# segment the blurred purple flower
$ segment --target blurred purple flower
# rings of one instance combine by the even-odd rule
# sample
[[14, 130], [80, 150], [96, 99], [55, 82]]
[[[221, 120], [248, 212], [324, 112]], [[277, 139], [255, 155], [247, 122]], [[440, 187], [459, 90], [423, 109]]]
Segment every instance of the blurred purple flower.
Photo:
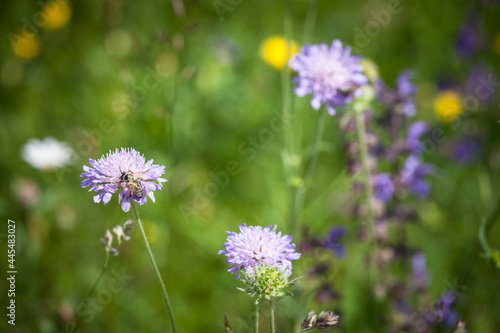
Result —
[[482, 105], [492, 106], [496, 104], [498, 84], [499, 79], [494, 68], [490, 63], [482, 62], [472, 67], [468, 75], [467, 80], [465, 83], [464, 94], [469, 94], [476, 97]]
[[387, 86], [382, 79], [377, 80], [374, 85], [378, 95], [379, 100], [391, 109], [396, 110], [408, 117], [412, 117], [416, 114], [415, 97], [417, 90], [416, 86], [412, 81], [415, 73], [411, 70], [404, 70], [399, 75], [396, 81], [397, 85], [395, 91]]
[[[128, 212], [131, 205], [131, 199], [133, 199], [141, 205], [145, 204], [147, 201], [146, 193], [154, 203], [156, 201], [152, 191], [159, 191], [162, 187], [161, 183], [168, 180], [159, 177], [165, 173], [165, 166], [153, 164], [153, 159], [146, 162], [144, 156], [132, 148], [121, 148], [121, 150], [116, 149], [115, 152], [110, 151], [105, 157], [103, 156], [98, 160], [89, 159], [89, 162], [93, 168], [86, 166], [82, 166], [85, 172], [79, 176], [85, 178], [81, 184], [82, 188], [91, 187], [89, 191], [94, 191], [99, 192], [94, 197], [94, 202], [98, 203], [102, 201], [105, 205], [109, 202], [113, 194], [120, 188], [122, 189], [119, 195], [119, 201], [124, 212]], [[158, 184], [151, 182], [158, 181]]]
[[426, 265], [426, 257], [424, 253], [420, 252], [414, 254], [412, 258], [412, 269], [413, 273], [412, 278], [412, 283], [416, 289], [424, 289], [427, 287], [429, 280], [429, 276], [428, 271]]
[[420, 197], [424, 198], [428, 196], [430, 192], [430, 186], [429, 182], [425, 180], [425, 176], [429, 175], [434, 173], [434, 168], [431, 164], [422, 163], [420, 156], [412, 153], [407, 159], [405, 163], [401, 172], [401, 179], [403, 186], [407, 187], [411, 192]]
[[460, 139], [454, 146], [452, 150], [452, 158], [458, 163], [465, 165], [475, 162], [479, 158], [482, 145], [482, 141], [480, 138], [473, 136], [468, 136]]
[[468, 16], [466, 21], [460, 30], [457, 41], [456, 48], [458, 55], [464, 58], [468, 58], [476, 54], [480, 49], [483, 43], [483, 39], [480, 32], [480, 17], [477, 13], [473, 12]]
[[408, 128], [408, 130], [406, 144], [407, 149], [413, 153], [418, 153], [421, 149], [420, 137], [428, 130], [428, 126], [425, 121], [418, 121], [414, 123]]
[[231, 273], [237, 272], [237, 280], [240, 276], [240, 269], [245, 268], [247, 273], [252, 273], [255, 267], [262, 265], [266, 265], [277, 266], [286, 270], [290, 275], [292, 266], [291, 260], [295, 260], [300, 258], [301, 254], [295, 252], [295, 244], [291, 243], [292, 237], [288, 235], [281, 236], [281, 232], [276, 233], [276, 224], [272, 230], [270, 226], [263, 228], [260, 226], [253, 226], [247, 227], [244, 222], [239, 228], [241, 233], [228, 232], [227, 242], [224, 245], [226, 249], [221, 250], [217, 253], [226, 255], [228, 264], [235, 265], [228, 270]]
[[299, 74], [294, 80], [297, 85], [294, 90], [295, 94], [301, 98], [312, 93], [311, 105], [313, 109], [318, 110], [322, 104], [326, 104], [328, 111], [330, 115], [335, 115], [337, 106], [343, 106], [361, 93], [359, 87], [368, 83], [368, 79], [363, 73], [363, 68], [359, 63], [361, 56], [351, 56], [351, 49], [348, 45], [343, 49], [341, 40], [334, 40], [330, 46], [324, 43], [317, 45], [307, 45], [303, 46], [300, 53], [296, 54], [294, 58], [290, 61], [290, 67]]
[[452, 291], [448, 291], [442, 296], [440, 301], [438, 305], [438, 309], [436, 311], [437, 321], [442, 322], [448, 327], [455, 327], [459, 320], [460, 320], [460, 316], [457, 311], [451, 309], [452, 305], [456, 300], [456, 292]]
[[330, 231], [325, 242], [325, 247], [333, 251], [338, 258], [342, 258], [345, 254], [345, 250], [344, 246], [341, 242], [346, 232], [345, 228], [341, 227], [335, 227]]
[[411, 81], [414, 75], [413, 71], [409, 70], [404, 70], [406, 71], [401, 72], [397, 79], [397, 93], [402, 105], [404, 114], [409, 117], [413, 117], [416, 113], [416, 108], [414, 99], [417, 91], [416, 87]]
[[389, 174], [385, 173], [381, 173], [375, 177], [374, 186], [375, 194], [374, 192], [375, 197], [385, 202], [387, 202], [391, 200], [395, 191], [395, 187], [393, 182]]

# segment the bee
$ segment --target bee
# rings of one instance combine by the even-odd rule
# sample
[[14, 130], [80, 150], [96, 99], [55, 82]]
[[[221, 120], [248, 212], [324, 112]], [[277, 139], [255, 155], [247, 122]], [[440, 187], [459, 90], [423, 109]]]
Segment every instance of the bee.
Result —
[[338, 89], [338, 92], [344, 96], [345, 97], [347, 97], [353, 94], [359, 87], [358, 85], [354, 85], [352, 86], [346, 87], [342, 87]]
[[134, 195], [139, 198], [142, 198], [144, 194], [144, 188], [141, 183], [140, 180], [135, 177], [135, 174], [129, 171], [130, 172], [122, 172], [122, 173], [120, 177], [121, 182], [125, 182], [126, 183], [126, 187], [130, 190], [130, 198], [133, 194]]

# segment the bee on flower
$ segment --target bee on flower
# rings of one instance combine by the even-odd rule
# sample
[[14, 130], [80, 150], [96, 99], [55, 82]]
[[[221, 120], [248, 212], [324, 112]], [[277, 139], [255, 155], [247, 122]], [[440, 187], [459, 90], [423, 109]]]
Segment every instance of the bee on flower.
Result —
[[130, 208], [132, 199], [142, 205], [147, 202], [147, 195], [155, 203], [155, 198], [152, 191], [158, 191], [162, 189], [162, 182], [166, 182], [166, 179], [160, 178], [165, 172], [165, 166], [154, 164], [152, 159], [145, 163], [145, 157], [132, 148], [121, 148], [121, 150], [110, 151], [106, 156], [102, 156], [99, 160], [88, 159], [92, 167], [82, 166], [85, 172], [80, 176], [85, 179], [82, 182], [82, 187], [91, 187], [89, 191], [94, 191], [98, 192], [94, 197], [94, 202], [107, 204], [115, 192], [120, 189], [119, 197], [119, 201], [124, 212], [128, 212]]

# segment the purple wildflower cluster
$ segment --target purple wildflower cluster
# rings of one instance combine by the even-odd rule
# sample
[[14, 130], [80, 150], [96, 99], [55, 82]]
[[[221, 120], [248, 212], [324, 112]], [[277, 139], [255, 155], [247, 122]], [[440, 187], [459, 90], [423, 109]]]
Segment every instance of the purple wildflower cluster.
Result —
[[312, 93], [311, 105], [313, 109], [318, 110], [322, 104], [325, 104], [330, 115], [336, 115], [336, 107], [341, 107], [353, 100], [354, 97], [359, 97], [361, 93], [360, 87], [368, 83], [368, 79], [363, 73], [363, 68], [359, 63], [361, 57], [351, 55], [351, 49], [349, 46], [343, 47], [341, 41], [335, 39], [330, 46], [324, 43], [317, 45], [305, 45], [301, 50], [290, 62], [290, 67], [299, 74], [294, 80], [297, 85], [294, 90], [295, 94], [301, 98]]
[[397, 86], [395, 90], [388, 88], [382, 80], [378, 80], [375, 84], [378, 92], [379, 98], [385, 105], [390, 105], [394, 113], [407, 116], [408, 117], [412, 117], [416, 115], [415, 96], [417, 92], [416, 86], [412, 82], [414, 75], [413, 71], [409, 70], [405, 70], [397, 77]]
[[[123, 211], [128, 212], [130, 208], [132, 198], [141, 205], [147, 203], [147, 195], [155, 203], [155, 198], [152, 191], [158, 191], [162, 189], [162, 182], [168, 181], [160, 177], [165, 173], [165, 166], [153, 164], [153, 159], [146, 162], [144, 156], [132, 148], [128, 149], [122, 147], [121, 150], [110, 151], [106, 156], [103, 156], [98, 160], [89, 159], [89, 163], [93, 167], [83, 166], [85, 172], [80, 176], [84, 179], [81, 184], [82, 187], [90, 187], [89, 191], [95, 191], [94, 202], [107, 204], [115, 192], [120, 188], [119, 199]], [[158, 183], [153, 183], [153, 181], [158, 181]]]
[[[412, 81], [413, 75], [412, 71], [404, 71], [398, 76], [396, 89], [388, 88], [381, 80], [376, 85], [378, 102], [382, 107], [382, 113], [376, 115], [371, 109], [364, 112], [365, 119], [366, 139], [369, 156], [370, 175], [372, 180], [373, 192], [372, 206], [375, 217], [375, 234], [378, 250], [374, 259], [380, 272], [381, 279], [376, 287], [376, 294], [386, 298], [387, 302], [394, 310], [389, 313], [395, 316], [386, 318], [392, 331], [412, 330], [411, 316], [418, 310], [412, 306], [413, 302], [411, 295], [426, 293], [431, 276], [427, 270], [425, 254], [406, 245], [406, 240], [400, 237], [401, 233], [395, 232], [405, 223], [416, 220], [417, 214], [407, 203], [407, 197], [427, 198], [432, 190], [427, 177], [436, 173], [435, 167], [423, 161], [421, 137], [428, 131], [426, 122], [418, 121], [408, 124], [411, 118], [416, 115], [415, 96], [417, 90]], [[310, 252], [317, 248], [325, 248], [331, 250], [340, 259], [346, 251], [341, 241], [346, 229], [335, 226], [327, 235], [324, 241], [320, 237], [312, 238], [304, 234], [305, 241], [300, 246]], [[346, 144], [346, 151], [349, 159], [348, 170], [353, 176], [359, 173], [362, 169], [360, 158], [360, 148], [357, 139], [353, 139]], [[357, 126], [353, 115], [345, 114], [339, 122], [340, 128], [347, 138], [356, 138]], [[392, 267], [409, 261], [413, 264], [408, 285], [404, 278], [396, 279], [391, 276]], [[340, 296], [331, 284], [320, 286], [317, 297], [318, 301], [330, 301]], [[307, 277], [319, 277], [321, 281], [328, 279], [329, 264], [318, 262]], [[355, 194], [362, 193], [363, 185], [355, 182], [352, 189]], [[389, 137], [382, 137], [372, 129], [376, 126], [380, 126]], [[354, 212], [361, 215], [367, 209], [359, 204], [355, 207]], [[384, 165], [387, 171], [379, 170], [379, 161], [383, 161], [380, 165]], [[365, 238], [366, 232], [361, 232], [360, 237]], [[396, 317], [405, 319], [401, 322]]]
[[295, 244], [291, 243], [292, 237], [288, 235], [281, 236], [281, 232], [276, 233], [277, 226], [271, 229], [271, 226], [263, 228], [260, 226], [248, 226], [244, 223], [239, 228], [241, 232], [237, 233], [228, 231], [227, 241], [224, 245], [225, 249], [219, 251], [218, 254], [224, 254], [227, 258], [228, 265], [235, 265], [228, 270], [231, 274], [237, 272], [237, 280], [240, 276], [240, 270], [245, 269], [246, 274], [251, 274], [256, 267], [263, 265], [276, 266], [281, 268], [286, 271], [288, 275], [291, 275], [292, 265], [291, 261], [299, 259], [301, 254], [295, 252]]

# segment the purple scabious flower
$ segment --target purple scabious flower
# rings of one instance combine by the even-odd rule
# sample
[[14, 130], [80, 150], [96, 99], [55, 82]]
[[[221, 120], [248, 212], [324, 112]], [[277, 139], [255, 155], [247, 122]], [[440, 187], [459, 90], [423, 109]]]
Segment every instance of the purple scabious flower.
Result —
[[237, 272], [237, 280], [240, 276], [240, 271], [243, 267], [250, 275], [256, 267], [263, 265], [277, 266], [284, 269], [288, 275], [291, 275], [291, 260], [295, 260], [300, 258], [301, 254], [295, 252], [295, 244], [291, 243], [292, 237], [288, 235], [281, 236], [281, 232], [276, 233], [276, 224], [272, 230], [270, 226], [263, 228], [260, 226], [248, 226], [244, 223], [239, 227], [240, 233], [226, 231], [229, 235], [226, 243], [224, 243], [225, 248], [217, 253], [226, 255], [228, 264], [235, 265], [228, 270], [231, 274]]
[[426, 122], [424, 121], [418, 121], [414, 123], [408, 128], [408, 130], [406, 143], [406, 147], [410, 152], [414, 153], [418, 153], [421, 149], [420, 137], [428, 130], [428, 126]]
[[417, 91], [416, 86], [411, 81], [414, 75], [413, 71], [409, 70], [404, 70], [406, 71], [401, 72], [397, 79], [397, 93], [403, 109], [404, 114], [409, 117], [415, 116], [416, 112], [416, 108], [414, 99]]
[[[152, 191], [159, 191], [162, 187], [161, 183], [168, 180], [159, 177], [165, 173], [165, 166], [153, 164], [153, 159], [146, 162], [144, 156], [132, 148], [121, 148], [121, 150], [110, 151], [105, 157], [104, 155], [98, 160], [89, 159], [89, 163], [93, 167], [83, 166], [84, 173], [79, 176], [85, 178], [80, 185], [83, 187], [91, 187], [89, 191], [94, 191], [98, 192], [94, 197], [94, 202], [98, 203], [102, 201], [105, 205], [109, 202], [112, 196], [118, 189], [122, 189], [119, 195], [119, 201], [124, 212], [128, 212], [131, 205], [131, 199], [133, 199], [141, 205], [145, 204], [147, 200], [146, 193], [154, 203], [156, 201]], [[152, 182], [158, 180], [158, 184]]]
[[385, 173], [381, 173], [376, 176], [374, 182], [375, 197], [385, 202], [387, 202], [391, 200], [395, 191], [395, 187], [393, 182], [389, 174]]
[[345, 252], [345, 248], [341, 241], [344, 236], [346, 232], [345, 228], [341, 227], [335, 227], [330, 231], [325, 242], [325, 247], [331, 250], [336, 254], [338, 258], [342, 258], [344, 256]]
[[359, 97], [361, 93], [359, 87], [368, 84], [368, 79], [363, 73], [363, 68], [359, 63], [361, 56], [351, 56], [351, 49], [348, 45], [343, 49], [341, 40], [334, 40], [330, 46], [324, 43], [317, 45], [307, 45], [303, 46], [300, 53], [296, 54], [289, 64], [292, 69], [298, 73], [298, 77], [293, 80], [297, 85], [294, 90], [295, 94], [301, 98], [312, 93], [311, 105], [313, 109], [318, 110], [322, 104], [326, 104], [329, 115], [335, 115], [337, 106], [343, 106], [355, 97]]
[[407, 159], [404, 164], [403, 168], [401, 172], [401, 179], [403, 186], [407, 187], [411, 192], [420, 197], [424, 198], [428, 196], [430, 192], [430, 186], [429, 182], [424, 177], [428, 175], [434, 173], [434, 168], [431, 164], [422, 163], [420, 156], [416, 154], [411, 154]]

